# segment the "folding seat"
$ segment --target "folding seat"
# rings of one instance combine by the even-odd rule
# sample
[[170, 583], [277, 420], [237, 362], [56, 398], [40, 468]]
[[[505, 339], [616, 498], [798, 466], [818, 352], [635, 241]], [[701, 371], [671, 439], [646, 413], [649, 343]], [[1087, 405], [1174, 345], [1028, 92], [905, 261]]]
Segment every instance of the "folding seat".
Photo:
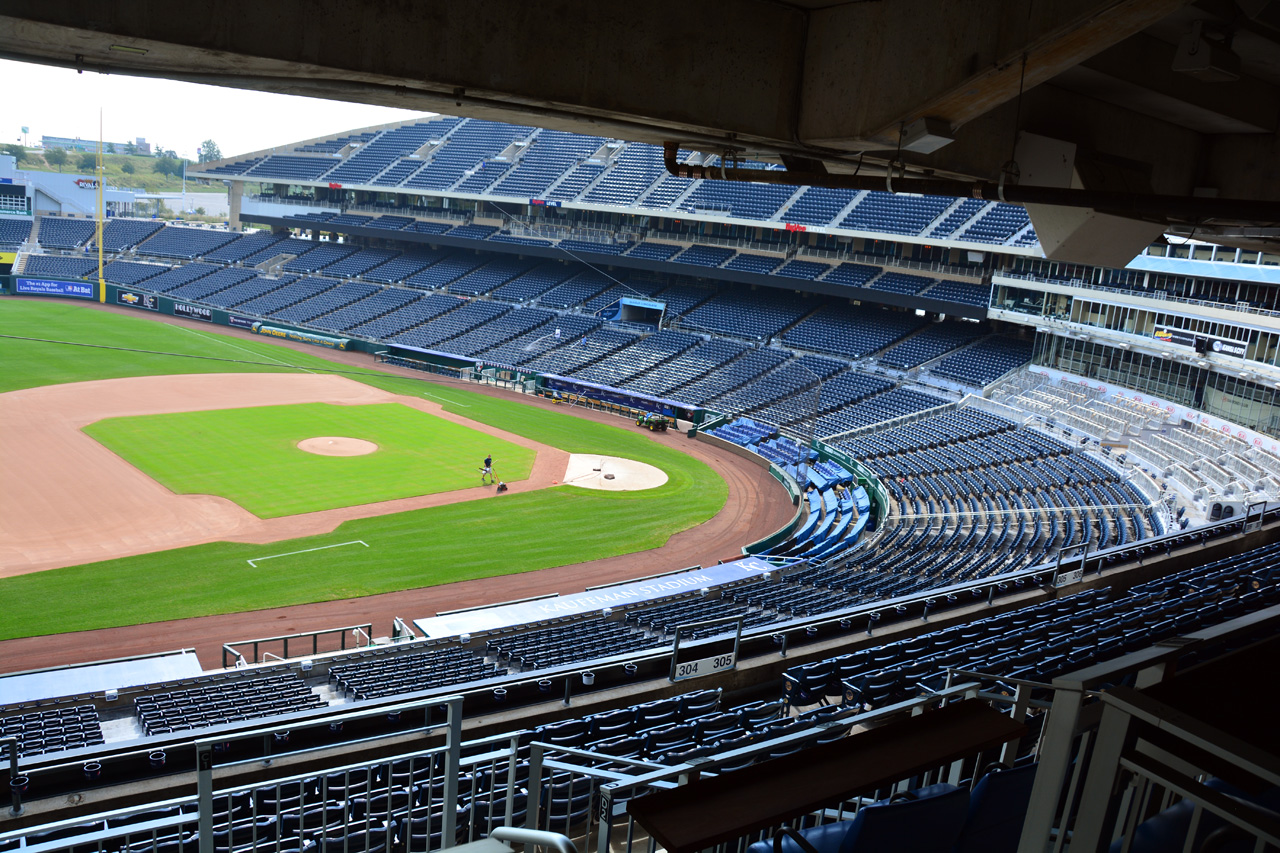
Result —
[[591, 728], [591, 737], [595, 739], [605, 739], [633, 733], [639, 730], [636, 721], [636, 708], [623, 708], [594, 715], [588, 718]]
[[508, 805], [507, 798], [497, 796], [472, 800], [470, 806], [474, 839], [486, 838], [493, 827], [505, 825], [524, 826], [527, 818], [527, 791], [519, 790], [512, 797], [510, 818], [507, 814]]
[[[480, 791], [505, 791], [508, 785], [508, 779], [511, 775], [509, 766], [505, 761], [492, 767], [476, 773], [475, 782], [475, 790]], [[527, 761], [519, 761], [516, 766], [513, 780], [513, 784], [518, 787], [526, 786], [529, 774], [529, 765]]]
[[347, 823], [347, 814], [344, 805], [331, 804], [299, 811], [286, 811], [278, 816], [281, 837], [293, 837], [305, 832], [316, 832], [331, 834], [342, 829]]
[[256, 846], [274, 840], [277, 836], [277, 820], [275, 816], [269, 815], [236, 824], [224, 829], [215, 829], [212, 834], [214, 850], [228, 850], [234, 846], [251, 844]]
[[[878, 802], [860, 809], [852, 820], [837, 822], [801, 830], [784, 829], [780, 847], [783, 853], [801, 853], [802, 848], [793, 840], [797, 835], [820, 853], [869, 853], [882, 850], [892, 850], [896, 853], [924, 853], [950, 850], [962, 828], [969, 802], [969, 790], [945, 784], [939, 784], [896, 795], [891, 799]], [[747, 849], [748, 853], [774, 853], [775, 839], [753, 843]]]
[[322, 836], [315, 840], [317, 853], [384, 853], [388, 848], [388, 841], [392, 836], [391, 829], [384, 827], [350, 833], [328, 836]]
[[585, 743], [591, 730], [591, 724], [586, 720], [568, 720], [540, 727], [535, 732], [535, 740], [559, 746], [578, 747]]
[[247, 818], [252, 817], [252, 792], [240, 792], [231, 795], [215, 798], [213, 804], [215, 825], [227, 824]]
[[[438, 804], [430, 810], [398, 818], [396, 825], [397, 835], [403, 838], [411, 836], [416, 838], [429, 835], [437, 835], [442, 832], [445, 812], [443, 804]], [[454, 807], [456, 832], [459, 838], [465, 838], [465, 834], [471, 820], [470, 804]], [[414, 849], [423, 849], [420, 845]]]
[[702, 717], [692, 721], [694, 726], [695, 738], [699, 743], [711, 743], [727, 737], [739, 735], [745, 733], [738, 714], [730, 712], [723, 712]]
[[[713, 747], [713, 754], [718, 756], [728, 752], [754, 745], [762, 739], [760, 735], [752, 733], [738, 738], [730, 738], [717, 743]], [[752, 765], [758, 760], [759, 756], [750, 754], [716, 762], [716, 769], [725, 772], [732, 772]]]
[[695, 741], [696, 729], [694, 725], [685, 723], [669, 725], [651, 730], [647, 734], [644, 739], [644, 755], [651, 757], [671, 751], [694, 745]]
[[590, 751], [601, 754], [623, 758], [640, 758], [644, 751], [644, 739], [636, 736], [620, 736], [589, 743], [587, 747]]
[[711, 756], [717, 752], [716, 748], [710, 745], [691, 746], [669, 752], [651, 759], [665, 765], [672, 766]]

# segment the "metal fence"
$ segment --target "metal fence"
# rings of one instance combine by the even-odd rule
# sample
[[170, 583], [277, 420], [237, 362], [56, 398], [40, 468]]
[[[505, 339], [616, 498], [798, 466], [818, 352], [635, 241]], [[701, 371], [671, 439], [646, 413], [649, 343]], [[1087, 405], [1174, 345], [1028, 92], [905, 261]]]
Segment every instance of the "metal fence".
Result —
[[[285, 852], [306, 846], [357, 851], [378, 849], [380, 843], [402, 845], [407, 853], [418, 853], [450, 846], [472, 829], [458, 826], [459, 810], [436, 808], [440, 802], [458, 802], [460, 780], [466, 778], [461, 757], [462, 698], [450, 696], [331, 716], [286, 730], [282, 724], [195, 741], [195, 756], [195, 794], [0, 833], [0, 850], [24, 838], [26, 852], [73, 850], [80, 853], [143, 850], [210, 853], [231, 848]], [[422, 725], [410, 725], [397, 735], [370, 737], [367, 742], [371, 752], [391, 752], [384, 758], [316, 770], [301, 768], [323, 762], [333, 735], [359, 726], [369, 718], [387, 715], [409, 722], [421, 713]], [[102, 766], [85, 764], [84, 773], [91, 783]], [[33, 781], [19, 776], [14, 791], [29, 789]], [[15, 794], [15, 813], [21, 814], [20, 794]]]
[[[332, 716], [291, 732], [276, 726], [196, 741], [195, 794], [0, 833], [0, 849], [13, 849], [20, 838], [29, 853], [133, 851], [192, 853], [239, 848], [287, 853], [298, 850], [426, 853], [486, 837], [501, 825], [561, 833], [597, 853], [656, 853], [658, 845], [626, 807], [636, 797], [824, 745], [908, 715], [915, 716], [960, 700], [977, 699], [1027, 725], [1030, 735], [957, 758], [786, 821], [793, 829], [847, 819], [869, 804], [898, 791], [938, 782], [972, 784], [990, 761], [1038, 760], [1020, 850], [1100, 849], [1115, 839], [1131, 836], [1139, 819], [1186, 799], [1197, 816], [1213, 814], [1250, 838], [1274, 844], [1279, 837], [1268, 817], [1236, 808], [1204, 781], [1216, 767], [1231, 766], [1266, 784], [1280, 785], [1280, 771], [1236, 740], [1179, 719], [1167, 719], [1139, 689], [1162, 682], [1187, 655], [1206, 657], [1275, 635], [1280, 626], [1279, 605], [1060, 677], [1050, 684], [954, 668], [938, 690], [921, 689], [914, 698], [867, 712], [854, 702], [826, 708], [797, 727], [793, 718], [775, 736], [693, 757], [656, 760], [623, 750], [577, 748], [520, 730], [466, 742], [461, 741], [461, 696], [445, 697]], [[369, 738], [364, 760], [326, 764], [325, 731], [355, 730], [374, 715], [395, 715], [407, 724], [398, 735]], [[779, 825], [744, 834], [715, 848], [718, 853], [735, 853], [778, 830]], [[1157, 748], [1127, 733], [1140, 726], [1158, 726], [1163, 736]], [[1103, 687], [1129, 682], [1137, 689]]]

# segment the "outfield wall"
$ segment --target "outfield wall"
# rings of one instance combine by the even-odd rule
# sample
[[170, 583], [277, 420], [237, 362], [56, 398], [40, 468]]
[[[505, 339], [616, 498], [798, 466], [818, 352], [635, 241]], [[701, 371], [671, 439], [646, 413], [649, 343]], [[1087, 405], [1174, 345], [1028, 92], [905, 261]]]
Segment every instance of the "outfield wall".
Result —
[[19, 275], [0, 276], [0, 292], [10, 295], [66, 298], [89, 302], [99, 302], [134, 309], [140, 312], [168, 315], [211, 324], [239, 328], [279, 339], [296, 341], [329, 348], [373, 353], [385, 349], [383, 345], [359, 340], [323, 335], [312, 330], [277, 322], [264, 323], [260, 318], [177, 299], [145, 290], [106, 283], [104, 299], [99, 283], [73, 279]]

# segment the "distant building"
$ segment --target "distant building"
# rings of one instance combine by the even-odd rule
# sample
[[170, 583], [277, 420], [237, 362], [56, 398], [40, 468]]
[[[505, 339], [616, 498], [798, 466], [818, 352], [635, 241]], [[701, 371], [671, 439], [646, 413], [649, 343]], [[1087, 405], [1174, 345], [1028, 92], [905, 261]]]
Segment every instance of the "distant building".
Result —
[[[78, 138], [70, 138], [51, 136], [42, 136], [41, 141], [42, 147], [46, 149], [57, 148], [93, 153], [97, 151], [98, 141]], [[128, 143], [106, 141], [103, 149], [108, 153], [124, 154], [128, 148]], [[133, 143], [138, 154], [151, 155], [151, 146], [144, 138], [140, 137]]]

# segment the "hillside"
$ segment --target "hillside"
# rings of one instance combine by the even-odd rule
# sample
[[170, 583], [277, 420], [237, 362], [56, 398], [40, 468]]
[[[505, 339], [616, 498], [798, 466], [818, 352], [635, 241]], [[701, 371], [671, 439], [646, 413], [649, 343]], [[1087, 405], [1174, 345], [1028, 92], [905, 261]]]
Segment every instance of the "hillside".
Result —
[[[135, 156], [108, 153], [104, 156], [106, 181], [109, 186], [140, 188], [150, 192], [181, 192], [183, 183], [181, 175], [173, 176], [162, 174], [153, 170], [158, 159], [148, 156]], [[34, 171], [43, 171], [85, 174], [92, 174], [93, 169], [83, 169], [80, 165], [81, 152], [68, 152], [68, 162], [60, 169], [45, 162], [43, 149], [26, 149], [26, 158], [19, 164], [19, 168]], [[227, 189], [222, 184], [210, 185], [188, 179], [187, 192], [202, 192], [225, 193]], [[131, 174], [127, 169], [130, 165], [133, 170]]]

